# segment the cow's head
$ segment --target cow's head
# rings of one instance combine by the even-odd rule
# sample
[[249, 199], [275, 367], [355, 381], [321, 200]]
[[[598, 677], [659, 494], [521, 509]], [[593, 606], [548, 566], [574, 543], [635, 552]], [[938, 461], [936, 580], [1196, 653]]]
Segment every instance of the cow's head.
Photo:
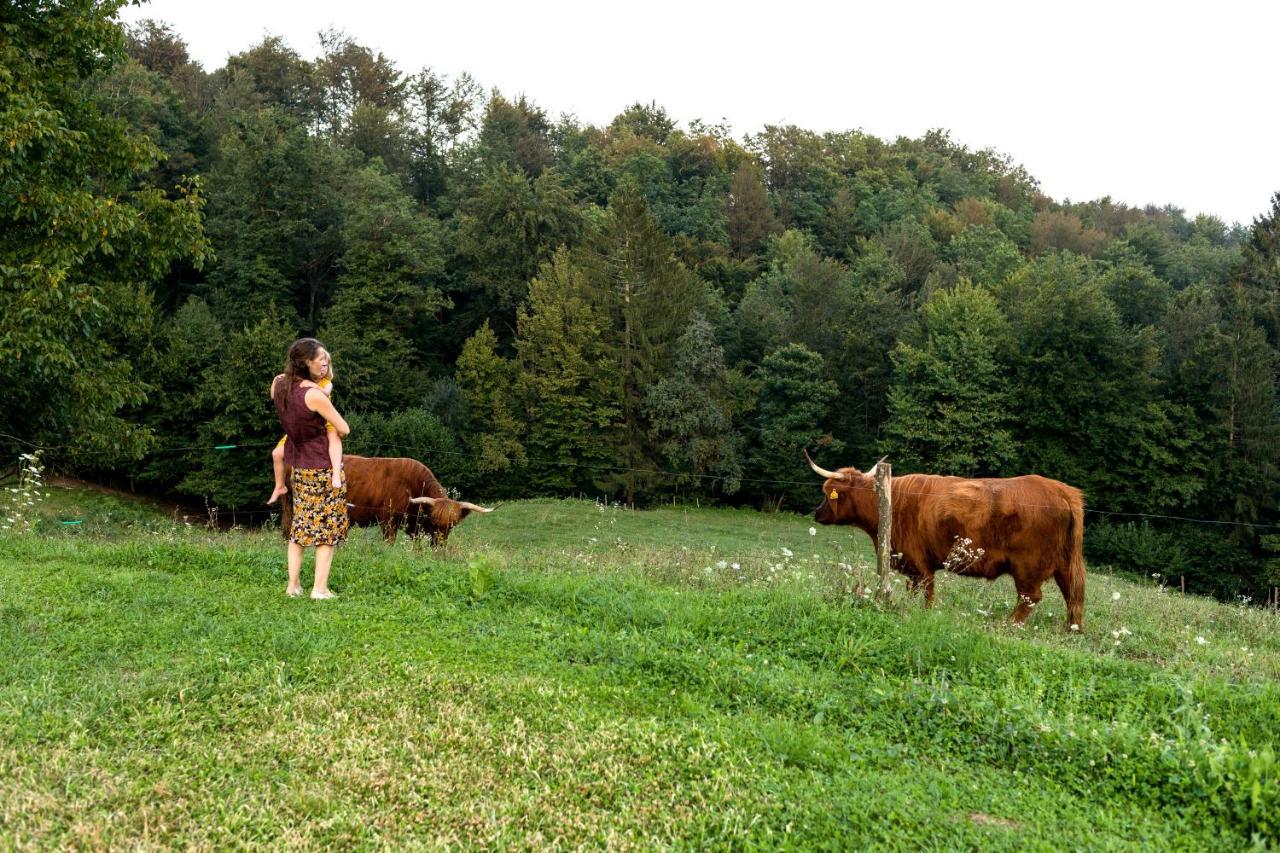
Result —
[[433, 528], [432, 535], [434, 544], [442, 544], [446, 541], [451, 530], [472, 512], [488, 513], [494, 510], [468, 502], [453, 500], [449, 498], [435, 498], [423, 496], [410, 498], [410, 503], [425, 505], [429, 508], [429, 514]]
[[817, 522], [823, 524], [850, 524], [857, 523], [855, 491], [869, 489], [870, 477], [852, 467], [832, 471], [819, 467], [809, 456], [806, 449], [804, 456], [815, 473], [824, 478], [823, 489], [823, 499], [815, 511], [814, 517]]

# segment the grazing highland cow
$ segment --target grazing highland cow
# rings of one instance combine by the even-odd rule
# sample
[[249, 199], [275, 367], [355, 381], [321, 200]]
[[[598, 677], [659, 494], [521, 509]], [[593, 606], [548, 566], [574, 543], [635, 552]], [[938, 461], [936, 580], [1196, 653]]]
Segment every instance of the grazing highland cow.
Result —
[[[1020, 625], [1042, 597], [1041, 584], [1053, 577], [1066, 601], [1068, 627], [1082, 630], [1086, 575], [1082, 553], [1083, 531], [1083, 495], [1077, 488], [1036, 475], [1007, 478], [966, 479], [957, 477], [915, 474], [892, 478], [892, 546], [895, 569], [909, 578], [913, 589], [923, 588], [926, 605], [933, 605], [935, 571], [946, 569], [963, 575], [993, 579], [1005, 574], [1012, 575], [1019, 600], [1010, 617]], [[823, 500], [814, 513], [821, 524], [847, 524], [859, 527], [875, 540], [880, 517], [873, 475], [847, 467], [834, 472], [819, 467], [805, 453], [811, 468], [825, 479]]]
[[[362, 525], [379, 524], [387, 542], [394, 542], [400, 526], [404, 524], [409, 537], [427, 536], [433, 545], [443, 545], [447, 540], [450, 530], [472, 512], [488, 513], [493, 510], [468, 502], [451, 500], [430, 469], [419, 461], [409, 458], [385, 458], [344, 455], [343, 460], [347, 481], [348, 510], [351, 523]], [[288, 536], [292, 503], [286, 499], [282, 505], [282, 528]]]

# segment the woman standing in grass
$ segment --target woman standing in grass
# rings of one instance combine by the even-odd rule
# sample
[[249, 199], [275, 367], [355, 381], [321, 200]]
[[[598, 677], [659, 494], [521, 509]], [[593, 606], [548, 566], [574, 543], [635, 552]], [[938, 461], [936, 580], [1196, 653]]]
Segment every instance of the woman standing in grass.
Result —
[[302, 593], [300, 577], [304, 546], [316, 546], [315, 571], [311, 599], [327, 599], [334, 597], [327, 584], [335, 545], [345, 540], [349, 523], [346, 505], [346, 482], [341, 470], [335, 470], [330, 459], [326, 424], [331, 424], [340, 438], [349, 435], [349, 426], [317, 383], [329, 375], [329, 356], [320, 342], [312, 338], [301, 338], [289, 347], [284, 372], [273, 380], [270, 394], [288, 440], [285, 445], [285, 465], [291, 467], [292, 519], [287, 550], [288, 577], [287, 594], [295, 597]]

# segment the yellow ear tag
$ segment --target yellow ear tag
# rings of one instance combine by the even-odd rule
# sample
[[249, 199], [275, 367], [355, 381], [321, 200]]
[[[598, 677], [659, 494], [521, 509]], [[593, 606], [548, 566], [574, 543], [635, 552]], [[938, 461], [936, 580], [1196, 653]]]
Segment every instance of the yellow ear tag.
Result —
[[838, 499], [838, 493], [834, 488], [829, 494], [829, 498], [832, 500]]

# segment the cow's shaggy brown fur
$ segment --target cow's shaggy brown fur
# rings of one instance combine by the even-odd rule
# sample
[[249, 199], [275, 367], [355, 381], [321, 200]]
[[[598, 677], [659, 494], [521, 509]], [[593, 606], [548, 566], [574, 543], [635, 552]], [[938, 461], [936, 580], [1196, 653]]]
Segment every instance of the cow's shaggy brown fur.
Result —
[[[891, 530], [895, 569], [908, 577], [913, 588], [923, 589], [927, 606], [933, 604], [935, 572], [945, 567], [964, 575], [993, 579], [1005, 574], [1012, 575], [1019, 600], [1010, 618], [1021, 624], [1042, 598], [1041, 584], [1053, 577], [1066, 601], [1068, 626], [1082, 630], [1086, 575], [1082, 553], [1084, 497], [1081, 491], [1064, 483], [1036, 475], [999, 479], [967, 479], [956, 477], [916, 474], [892, 478], [893, 525]], [[824, 498], [814, 514], [818, 523], [856, 525], [875, 540], [880, 520], [873, 475], [849, 467], [833, 472], [813, 467], [821, 475], [835, 474], [823, 483]], [[968, 558], [955, 559], [953, 550], [966, 539], [971, 540]]]
[[[380, 525], [387, 542], [393, 542], [402, 524], [410, 537], [427, 536], [433, 544], [442, 544], [447, 541], [450, 530], [464, 519], [473, 509], [474, 505], [452, 500], [429, 468], [419, 461], [409, 458], [385, 458], [344, 455], [343, 462], [347, 480], [349, 518], [354, 525]], [[291, 517], [291, 504], [287, 498], [282, 504], [281, 525], [287, 538]], [[411, 499], [425, 497], [435, 499], [434, 504], [414, 503]]]

